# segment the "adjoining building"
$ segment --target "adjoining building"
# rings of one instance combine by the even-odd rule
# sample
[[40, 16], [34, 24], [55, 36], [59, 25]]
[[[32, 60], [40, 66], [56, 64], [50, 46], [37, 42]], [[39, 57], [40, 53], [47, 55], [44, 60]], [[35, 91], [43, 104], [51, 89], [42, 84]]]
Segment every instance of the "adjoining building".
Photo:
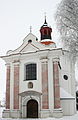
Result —
[[71, 115], [75, 114], [76, 109], [75, 104], [75, 78], [74, 74], [72, 57], [70, 55], [68, 51], [64, 50], [61, 49], [63, 48], [57, 48], [55, 42], [53, 41], [51, 36], [52, 28], [47, 25], [46, 18], [44, 23], [42, 27], [41, 25], [40, 31], [41, 37], [39, 41], [36, 36], [31, 33], [30, 33], [24, 38], [23, 43], [22, 45], [15, 50], [14, 51], [10, 50], [8, 51], [6, 55], [1, 57], [6, 63], [6, 69], [7, 73], [6, 80], [6, 108], [3, 112], [3, 117], [9, 118], [7, 117], [24, 118], [34, 118], [55, 117], [61, 117], [64, 115]]

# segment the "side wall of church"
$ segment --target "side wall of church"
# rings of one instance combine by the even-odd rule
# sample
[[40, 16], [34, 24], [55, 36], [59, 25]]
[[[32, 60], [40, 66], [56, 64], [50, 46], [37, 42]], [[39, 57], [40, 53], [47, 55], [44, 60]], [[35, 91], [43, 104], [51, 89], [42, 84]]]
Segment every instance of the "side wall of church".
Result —
[[[61, 60], [60, 65], [61, 63], [61, 79], [60, 83], [62, 88], [63, 88], [69, 93], [73, 96], [75, 97], [75, 79], [74, 68], [74, 64], [72, 59], [68, 52], [64, 52], [64, 56], [63, 54], [60, 59]], [[66, 80], [64, 79], [64, 75], [65, 75], [69, 78]]]

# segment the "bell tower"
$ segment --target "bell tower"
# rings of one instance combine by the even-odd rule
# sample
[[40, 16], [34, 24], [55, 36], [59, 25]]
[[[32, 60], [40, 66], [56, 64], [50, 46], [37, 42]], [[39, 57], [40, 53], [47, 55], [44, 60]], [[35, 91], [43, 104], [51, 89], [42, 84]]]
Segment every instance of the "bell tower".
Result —
[[48, 39], [52, 39], [51, 36], [52, 28], [50, 27], [48, 27], [48, 25], [46, 21], [46, 15], [45, 17], [45, 21], [43, 25], [42, 25], [40, 30], [41, 36], [41, 40]]
[[46, 19], [46, 17], [45, 15], [45, 20], [43, 25], [42, 25], [40, 29], [41, 41], [40, 42], [45, 45], [55, 44], [52, 40], [51, 34], [52, 30], [52, 28], [48, 26]]

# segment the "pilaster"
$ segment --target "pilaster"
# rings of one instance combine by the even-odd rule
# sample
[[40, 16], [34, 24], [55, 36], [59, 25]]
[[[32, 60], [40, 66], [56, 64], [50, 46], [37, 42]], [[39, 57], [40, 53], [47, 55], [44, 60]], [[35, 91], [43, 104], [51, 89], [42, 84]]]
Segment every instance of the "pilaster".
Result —
[[20, 67], [19, 62], [15, 62], [14, 65], [14, 109], [19, 109], [19, 71]]
[[6, 64], [6, 109], [10, 109], [10, 64]]
[[48, 63], [47, 58], [45, 61], [45, 59], [41, 61], [42, 68], [41, 66], [42, 70], [42, 109], [48, 109], [49, 107], [48, 94]]
[[53, 77], [54, 91], [54, 111], [53, 116], [56, 117], [61, 117], [62, 115], [61, 103], [60, 98], [60, 90], [59, 77], [59, 68], [58, 64], [59, 62], [59, 58], [55, 58], [54, 60], [53, 58]]

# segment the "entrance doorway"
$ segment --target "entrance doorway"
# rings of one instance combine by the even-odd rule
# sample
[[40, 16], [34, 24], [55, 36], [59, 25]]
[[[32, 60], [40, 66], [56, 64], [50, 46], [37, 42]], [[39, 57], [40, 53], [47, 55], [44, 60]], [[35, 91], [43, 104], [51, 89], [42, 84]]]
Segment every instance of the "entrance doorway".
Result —
[[30, 99], [27, 103], [27, 118], [38, 118], [38, 102], [37, 101], [32, 99], [31, 101]]

